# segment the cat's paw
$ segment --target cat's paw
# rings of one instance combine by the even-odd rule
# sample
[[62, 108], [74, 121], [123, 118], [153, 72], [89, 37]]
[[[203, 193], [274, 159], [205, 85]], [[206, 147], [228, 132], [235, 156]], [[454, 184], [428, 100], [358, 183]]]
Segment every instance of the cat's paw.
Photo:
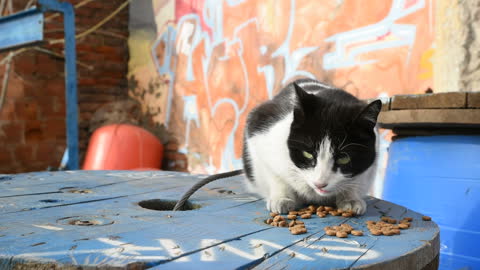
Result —
[[267, 203], [266, 206], [269, 211], [282, 214], [286, 214], [290, 211], [294, 211], [297, 207], [297, 203], [293, 200], [289, 198], [283, 197], [279, 197], [281, 198], [273, 198], [267, 199]]
[[337, 208], [348, 211], [349, 210], [351, 210], [358, 215], [362, 215], [366, 212], [367, 208], [367, 206], [366, 202], [362, 199], [348, 199], [337, 202]]

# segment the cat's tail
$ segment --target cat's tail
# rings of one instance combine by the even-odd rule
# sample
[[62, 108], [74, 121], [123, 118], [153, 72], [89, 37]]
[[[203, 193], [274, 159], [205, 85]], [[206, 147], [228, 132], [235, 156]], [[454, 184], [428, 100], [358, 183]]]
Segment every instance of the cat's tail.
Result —
[[199, 189], [205, 185], [213, 181], [234, 176], [239, 175], [243, 173], [243, 170], [235, 170], [233, 171], [216, 174], [209, 176], [203, 179], [190, 188], [181, 198], [174, 207], [172, 211], [176, 211], [180, 209], [183, 209], [185, 204], [190, 197], [194, 193]]

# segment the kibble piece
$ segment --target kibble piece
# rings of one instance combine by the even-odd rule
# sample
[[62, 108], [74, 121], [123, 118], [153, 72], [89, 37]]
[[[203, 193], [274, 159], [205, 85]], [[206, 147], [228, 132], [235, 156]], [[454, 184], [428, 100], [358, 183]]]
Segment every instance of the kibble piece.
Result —
[[274, 221], [269, 225], [276, 226], [278, 226], [278, 222]]
[[352, 228], [345, 227], [341, 227], [339, 231], [342, 231], [347, 233], [347, 234], [351, 233], [352, 229]]
[[288, 227], [288, 225], [287, 221], [283, 220], [284, 221], [281, 221], [278, 223], [279, 227]]
[[315, 212], [316, 212], [317, 208], [316, 206], [312, 205], [311, 204], [308, 208], [310, 211]]
[[341, 227], [339, 226], [332, 226], [331, 228], [334, 230], [340, 230]]
[[387, 222], [391, 224], [396, 224], [397, 222], [397, 220], [392, 218], [389, 218]]
[[282, 216], [278, 215], [274, 217], [273, 221], [278, 222], [285, 220], [286, 219]]
[[425, 221], [431, 221], [431, 217], [427, 216], [422, 216], [422, 220]]
[[307, 214], [305, 214], [301, 215], [301, 218], [304, 219], [310, 219], [311, 218], [311, 214], [309, 213]]
[[304, 224], [304, 222], [299, 220], [294, 221], [297, 223], [295, 224]]
[[325, 233], [330, 236], [335, 236], [337, 232], [335, 230], [329, 229], [330, 230], [326, 230]]
[[270, 215], [271, 217], [275, 217], [279, 215], [279, 213], [273, 212], [271, 212]]
[[318, 206], [317, 208], [317, 212], [325, 211], [325, 207], [323, 206]]
[[303, 234], [307, 232], [307, 229], [304, 227], [300, 227], [296, 226], [294, 227], [290, 230], [293, 235]]
[[403, 220], [405, 220], [409, 222], [410, 222], [414, 219], [411, 217], [404, 217]]
[[334, 208], [329, 206], [325, 206], [324, 209], [326, 211], [330, 211], [334, 210]]
[[335, 211], [330, 211], [329, 213], [333, 216], [338, 216], [341, 214], [339, 212]]
[[292, 227], [296, 225], [296, 224], [295, 220], [293, 220], [289, 223], [289, 227]]
[[398, 229], [391, 229], [391, 233], [392, 232], [397, 235], [400, 234], [400, 230]]
[[375, 230], [370, 230], [371, 234], [373, 235], [377, 235], [377, 236], [382, 234], [382, 232], [383, 231], [379, 230], [373, 229]]
[[382, 230], [382, 234], [386, 236], [391, 236], [395, 234], [392, 230], [385, 228], [383, 229]]
[[374, 221], [369, 220], [365, 222], [367, 223], [365, 224], [370, 225], [374, 225], [377, 223]]
[[327, 227], [324, 227], [324, 231], [331, 230], [333, 229], [329, 226], [325, 226]]
[[352, 230], [351, 233], [352, 235], [359, 236], [363, 236], [363, 232], [359, 230]]
[[340, 238], [345, 238], [349, 235], [345, 232], [343, 231], [337, 231], [336, 234], [337, 237]]
[[317, 212], [317, 216], [319, 216], [321, 218], [325, 218], [327, 214], [326, 214], [322, 212]]
[[271, 218], [267, 219], [266, 222], [267, 224], [271, 224], [273, 221], [273, 219]]
[[287, 219], [292, 220], [294, 220], [298, 217], [295, 215], [289, 215], [288, 214]]
[[411, 226], [409, 224], [405, 223], [401, 223], [397, 226], [401, 229], [407, 229]]
[[341, 209], [337, 209], [336, 211], [341, 214], [347, 211], [344, 211], [346, 210]]
[[344, 217], [352, 217], [353, 216], [352, 213], [348, 212], [343, 212], [342, 215]]
[[389, 222], [387, 221], [391, 218], [384, 216], [380, 218], [382, 219], [381, 220], [385, 222]]

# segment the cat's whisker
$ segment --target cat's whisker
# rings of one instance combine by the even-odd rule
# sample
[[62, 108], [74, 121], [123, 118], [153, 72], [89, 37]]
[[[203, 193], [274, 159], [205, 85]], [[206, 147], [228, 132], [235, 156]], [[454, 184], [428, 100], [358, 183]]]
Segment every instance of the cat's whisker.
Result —
[[347, 135], [346, 133], [342, 142], [341, 141], [339, 148], [340, 150], [343, 149], [342, 147], [346, 140], [347, 136]]
[[339, 148], [340, 151], [349, 146], [358, 146], [363, 147], [368, 149], [370, 147], [361, 144], [355, 143], [350, 143], [346, 145], [341, 148]]

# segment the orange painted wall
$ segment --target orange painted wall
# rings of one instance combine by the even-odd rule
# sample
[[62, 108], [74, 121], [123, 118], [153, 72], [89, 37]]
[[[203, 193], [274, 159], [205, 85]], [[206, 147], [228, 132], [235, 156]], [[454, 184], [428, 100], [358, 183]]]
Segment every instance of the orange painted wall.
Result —
[[[141, 100], [147, 110], [155, 112], [157, 121], [167, 124], [168, 128], [181, 143], [181, 150], [188, 154], [190, 171], [211, 173], [239, 168], [241, 164], [242, 134], [248, 112], [259, 103], [270, 98], [289, 82], [299, 77], [312, 77], [345, 89], [360, 98], [371, 98], [406, 93], [422, 93], [432, 85], [432, 64], [434, 27], [433, 0], [387, 0], [383, 1], [337, 0], [314, 1], [300, 0], [176, 0], [153, 0], [150, 11], [155, 19], [156, 31], [144, 31], [137, 29], [131, 33], [130, 49], [132, 58], [129, 71], [135, 86], [131, 88], [131, 95]], [[143, 14], [130, 14], [134, 17]]]

